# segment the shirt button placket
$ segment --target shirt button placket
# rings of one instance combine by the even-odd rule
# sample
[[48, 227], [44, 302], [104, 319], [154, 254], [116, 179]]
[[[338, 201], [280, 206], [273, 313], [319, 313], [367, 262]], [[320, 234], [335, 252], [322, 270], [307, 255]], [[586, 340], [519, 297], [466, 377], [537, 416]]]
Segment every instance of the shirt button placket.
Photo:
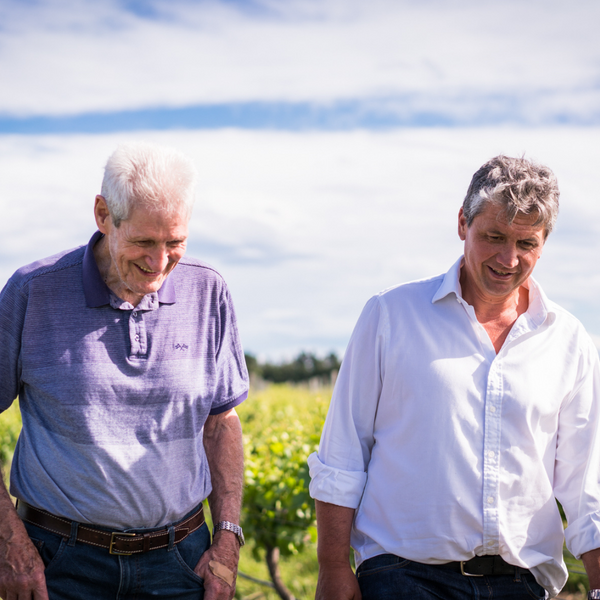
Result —
[[501, 424], [502, 381], [500, 361], [496, 357], [492, 362], [488, 376], [488, 382], [485, 402], [484, 421], [483, 474], [483, 542], [490, 552], [499, 552], [499, 518], [498, 497]]
[[131, 356], [136, 356], [140, 354], [140, 336], [139, 325], [137, 321], [138, 311], [132, 311], [129, 321], [129, 329], [131, 350], [130, 352]]

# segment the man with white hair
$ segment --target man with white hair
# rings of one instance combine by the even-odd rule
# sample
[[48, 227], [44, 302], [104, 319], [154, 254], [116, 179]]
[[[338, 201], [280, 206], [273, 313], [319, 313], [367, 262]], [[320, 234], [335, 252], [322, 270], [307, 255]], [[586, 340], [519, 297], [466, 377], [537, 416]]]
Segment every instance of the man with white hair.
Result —
[[[319, 573], [317, 600], [516, 600], [556, 596], [567, 580], [567, 572], [562, 556], [563, 540], [575, 556], [581, 556], [589, 576], [591, 598], [600, 598], [600, 370], [597, 350], [577, 319], [548, 299], [531, 275], [558, 214], [557, 180], [549, 169], [522, 158], [497, 157], [484, 164], [474, 175], [458, 217], [458, 231], [465, 253], [446, 274], [390, 288], [371, 298], [361, 314], [341, 366], [318, 452], [310, 456], [311, 490], [317, 506]], [[565, 533], [555, 498], [562, 504], [569, 524]], [[351, 545], [358, 569], [355, 577], [349, 562]]]
[[[6, 600], [177, 599], [229, 600], [233, 597], [242, 532], [239, 524], [243, 477], [242, 429], [234, 408], [248, 396], [248, 378], [233, 306], [225, 281], [211, 266], [185, 255], [196, 177], [192, 162], [176, 150], [143, 143], [120, 146], [107, 161], [101, 194], [95, 197], [94, 213], [98, 229], [88, 244], [18, 269], [0, 294], [0, 411], [7, 409], [18, 395], [23, 423], [11, 470], [11, 492], [17, 499], [16, 510], [4, 486], [0, 491], [0, 596]], [[214, 526], [212, 546], [201, 503], [208, 496]]]

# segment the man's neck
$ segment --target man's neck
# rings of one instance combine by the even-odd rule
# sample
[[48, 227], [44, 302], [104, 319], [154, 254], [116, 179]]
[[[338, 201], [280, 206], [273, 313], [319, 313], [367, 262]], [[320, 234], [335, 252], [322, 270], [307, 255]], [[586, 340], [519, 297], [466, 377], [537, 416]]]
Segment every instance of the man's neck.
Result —
[[463, 294], [464, 300], [474, 308], [477, 320], [485, 328], [498, 354], [518, 317], [527, 311], [529, 304], [529, 290], [522, 285], [508, 297], [499, 299], [482, 298], [475, 293], [471, 295], [467, 292]]

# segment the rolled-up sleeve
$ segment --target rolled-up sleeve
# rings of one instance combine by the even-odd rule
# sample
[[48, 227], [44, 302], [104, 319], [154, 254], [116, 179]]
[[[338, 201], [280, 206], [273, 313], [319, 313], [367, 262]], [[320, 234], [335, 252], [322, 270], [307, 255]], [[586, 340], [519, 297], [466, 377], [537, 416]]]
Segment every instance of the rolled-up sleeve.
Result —
[[597, 352], [590, 340], [580, 358], [579, 381], [568, 402], [561, 412], [559, 419], [554, 484], [555, 495], [564, 508], [568, 523], [565, 533], [566, 544], [570, 552], [578, 558], [584, 553], [600, 547], [600, 366]]
[[310, 493], [313, 498], [325, 502], [351, 508], [358, 508], [367, 478], [367, 471], [374, 442], [373, 430], [382, 384], [383, 364], [387, 334], [387, 314], [378, 296], [374, 296], [365, 306], [352, 335], [343, 361], [321, 437], [318, 453], [313, 453], [308, 460], [311, 478]]

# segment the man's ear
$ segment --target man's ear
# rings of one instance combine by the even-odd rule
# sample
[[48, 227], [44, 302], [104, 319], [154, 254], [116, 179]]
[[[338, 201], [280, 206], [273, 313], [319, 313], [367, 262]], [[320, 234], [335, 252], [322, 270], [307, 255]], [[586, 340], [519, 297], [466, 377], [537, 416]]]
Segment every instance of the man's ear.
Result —
[[466, 238], [467, 231], [468, 229], [467, 220], [464, 215], [463, 208], [461, 207], [458, 214], [458, 233], [459, 237], [463, 242]]
[[96, 222], [98, 228], [101, 233], [106, 234], [107, 232], [107, 222], [111, 219], [107, 204], [105, 198], [98, 194], [95, 198], [94, 210], [94, 214]]

